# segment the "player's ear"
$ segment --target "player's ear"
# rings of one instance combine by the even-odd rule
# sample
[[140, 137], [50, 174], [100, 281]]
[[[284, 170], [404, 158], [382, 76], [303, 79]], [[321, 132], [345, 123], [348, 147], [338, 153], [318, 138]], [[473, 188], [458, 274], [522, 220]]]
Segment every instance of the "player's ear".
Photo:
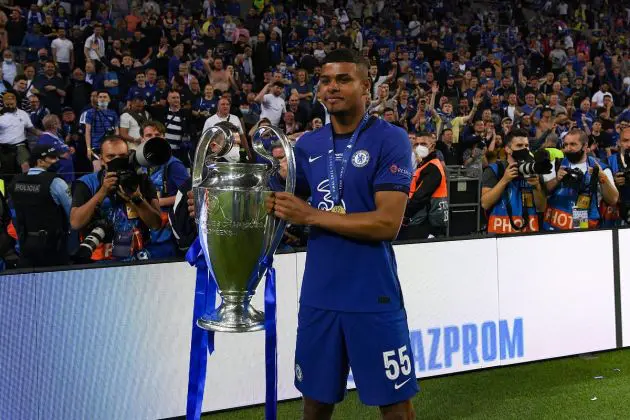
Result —
[[363, 94], [365, 95], [369, 95], [370, 90], [370, 86], [371, 84], [369, 79], [367, 78], [362, 80]]

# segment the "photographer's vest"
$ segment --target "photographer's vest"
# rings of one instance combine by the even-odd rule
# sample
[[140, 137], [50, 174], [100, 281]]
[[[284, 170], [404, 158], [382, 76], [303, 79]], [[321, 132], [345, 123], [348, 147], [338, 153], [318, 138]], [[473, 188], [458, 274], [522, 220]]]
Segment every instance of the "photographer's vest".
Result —
[[[112, 226], [115, 234], [127, 234], [132, 235], [135, 239], [133, 252], [137, 252], [144, 247], [142, 238], [137, 238], [136, 232], [141, 232], [141, 221], [138, 215], [127, 204], [113, 200], [108, 195], [97, 209], [93, 218], [105, 220]], [[82, 177], [77, 181], [83, 182], [94, 196], [101, 186], [101, 172], [88, 174]], [[112, 243], [101, 243], [94, 251], [91, 259], [97, 261], [101, 260], [112, 259]]]
[[16, 231], [22, 253], [27, 257], [31, 254], [36, 254], [44, 252], [51, 253], [66, 252], [67, 234], [69, 227], [69, 223], [62, 207], [55, 202], [50, 192], [50, 188], [56, 174], [48, 172], [43, 172], [31, 175], [21, 174], [15, 176], [9, 190], [16, 216]]
[[[544, 231], [565, 230], [569, 230], [583, 228], [594, 228], [598, 227], [600, 219], [600, 214], [598, 209], [597, 188], [593, 191], [590, 191], [591, 175], [588, 170], [597, 166], [595, 157], [587, 156], [587, 172], [584, 175], [579, 190], [565, 186], [561, 181], [553, 193], [548, 197], [543, 226]], [[574, 210], [587, 212], [587, 217], [588, 225], [574, 227], [573, 216]], [[566, 157], [560, 163], [559, 167], [570, 167], [570, 162]], [[602, 171], [608, 167], [601, 163]]]
[[441, 227], [446, 227], [448, 220], [448, 202], [447, 179], [444, 169], [439, 159], [435, 158], [424, 164], [415, 171], [410, 186], [409, 198], [411, 199], [417, 190], [423, 184], [420, 181], [420, 176], [423, 170], [429, 165], [433, 165], [437, 167], [441, 175], [441, 181], [437, 189], [432, 193], [428, 210], [426, 208], [422, 209], [412, 216], [409, 225], [417, 225], [423, 223], [428, 217], [430, 226]]
[[[167, 163], [161, 166], [155, 171], [150, 174], [150, 179], [155, 187], [159, 198], [171, 197], [177, 193], [177, 191], [168, 191], [168, 173], [169, 167], [176, 159], [175, 157], [171, 157]], [[161, 207], [161, 228], [156, 230], [152, 229], [150, 230], [151, 240], [152, 243], [164, 243], [172, 240], [172, 231], [168, 219], [168, 214], [171, 208], [172, 207]]]
[[[605, 228], [620, 226], [622, 220], [620, 203], [629, 202], [630, 200], [630, 187], [626, 185], [621, 187], [617, 187], [619, 191], [619, 203], [612, 205], [607, 204], [605, 200], [601, 200], [599, 209], [601, 218], [600, 227]], [[607, 162], [614, 177], [614, 175], [625, 170], [620, 160], [620, 154], [613, 154], [607, 158]]]
[[[503, 234], [533, 232], [539, 231], [539, 225], [537, 212], [534, 200], [534, 191], [532, 186], [528, 184], [526, 180], [522, 179], [517, 179], [510, 182], [501, 195], [499, 200], [491, 209], [488, 216], [488, 233]], [[494, 173], [497, 179], [500, 180], [505, 172], [504, 162], [489, 164], [489, 167]]]

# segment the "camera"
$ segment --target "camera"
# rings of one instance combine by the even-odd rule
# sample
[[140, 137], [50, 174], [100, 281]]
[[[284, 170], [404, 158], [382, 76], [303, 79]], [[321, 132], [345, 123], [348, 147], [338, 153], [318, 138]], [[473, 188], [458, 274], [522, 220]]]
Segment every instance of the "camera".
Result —
[[533, 158], [528, 153], [528, 159], [517, 160], [517, 167], [519, 175], [524, 178], [528, 178], [540, 175], [549, 174], [553, 167], [548, 152], [544, 150], [540, 150], [535, 154]]
[[578, 168], [565, 168], [567, 173], [562, 180], [563, 185], [568, 188], [579, 189], [582, 183], [584, 177], [584, 173]]
[[115, 172], [118, 179], [118, 183], [126, 194], [131, 195], [137, 190], [141, 180], [142, 168], [158, 166], [167, 163], [171, 156], [171, 149], [168, 141], [160, 137], [154, 137], [145, 142], [141, 143], [136, 149], [130, 153], [128, 157], [114, 159], [107, 163], [107, 172]]
[[91, 262], [91, 257], [93, 252], [99, 245], [107, 240], [111, 240], [113, 230], [109, 224], [104, 220], [97, 220], [88, 234], [80, 245], [74, 256], [75, 263], [84, 263]]

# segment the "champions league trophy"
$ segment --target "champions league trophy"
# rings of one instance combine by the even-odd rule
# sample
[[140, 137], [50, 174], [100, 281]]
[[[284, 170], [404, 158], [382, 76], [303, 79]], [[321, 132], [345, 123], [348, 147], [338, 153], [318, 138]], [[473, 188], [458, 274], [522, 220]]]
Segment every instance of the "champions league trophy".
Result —
[[266, 212], [265, 199], [272, 193], [271, 184], [282, 185], [277, 179], [281, 164], [264, 145], [265, 141], [271, 146], [271, 138], [281, 144], [285, 154], [288, 172], [285, 183], [284, 191], [293, 193], [295, 188], [295, 159], [291, 145], [285, 134], [275, 127], [261, 127], [254, 136], [253, 147], [255, 152], [271, 164], [228, 163], [216, 160], [231, 150], [234, 145], [234, 133], [221, 127], [212, 127], [202, 135], [195, 154], [192, 179], [196, 219], [199, 230], [199, 239], [209, 271], [216, 282], [222, 302], [218, 308], [198, 319], [196, 324], [202, 329], [220, 332], [247, 332], [265, 329], [264, 314], [252, 306], [250, 302], [259, 283], [269, 266], [269, 262], [280, 242], [287, 223]]

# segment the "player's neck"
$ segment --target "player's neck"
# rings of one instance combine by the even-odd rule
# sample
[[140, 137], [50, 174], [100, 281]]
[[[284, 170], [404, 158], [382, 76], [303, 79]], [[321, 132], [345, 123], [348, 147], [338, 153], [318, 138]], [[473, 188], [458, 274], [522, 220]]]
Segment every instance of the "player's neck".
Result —
[[357, 109], [356, 111], [343, 115], [331, 115], [330, 117], [333, 130], [336, 135], [341, 135], [353, 133], [359, 125], [364, 115], [364, 109]]

